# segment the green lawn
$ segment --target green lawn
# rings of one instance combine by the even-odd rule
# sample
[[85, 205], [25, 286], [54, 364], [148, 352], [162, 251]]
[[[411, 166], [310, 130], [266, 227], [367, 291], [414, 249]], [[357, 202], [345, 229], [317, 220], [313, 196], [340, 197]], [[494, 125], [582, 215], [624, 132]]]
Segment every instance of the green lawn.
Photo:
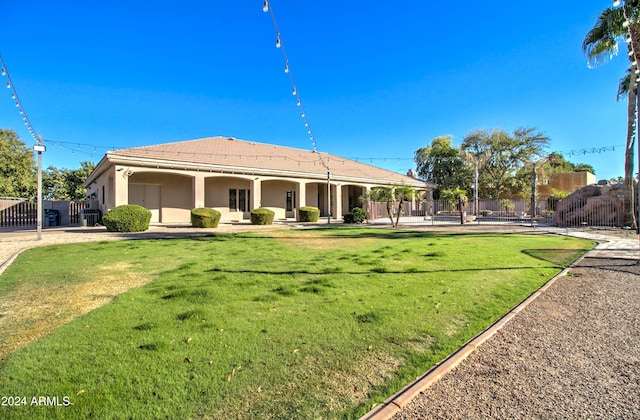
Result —
[[[0, 387], [2, 396], [25, 397], [26, 406], [0, 408], [0, 418], [296, 418], [358, 417], [432, 366], [537, 289], [593, 244], [572, 238], [529, 235], [426, 233], [339, 227], [311, 230], [225, 235], [194, 239], [120, 241], [36, 248], [22, 254], [0, 278], [0, 346], [5, 349], [0, 364]], [[60, 407], [31, 405], [33, 396], [56, 397]], [[80, 305], [86, 310], [103, 305], [77, 318]]]

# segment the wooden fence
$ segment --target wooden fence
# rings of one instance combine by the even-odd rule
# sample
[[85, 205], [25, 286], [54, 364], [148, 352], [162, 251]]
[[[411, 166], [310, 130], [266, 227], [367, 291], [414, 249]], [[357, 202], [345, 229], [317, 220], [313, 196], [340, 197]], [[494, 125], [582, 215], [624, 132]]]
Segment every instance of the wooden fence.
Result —
[[[0, 200], [0, 227], [6, 228], [11, 227], [37, 227], [37, 203], [23, 200]], [[81, 216], [81, 212], [86, 206], [84, 202], [62, 201], [45, 200], [43, 203], [43, 227], [47, 227], [77, 225], [82, 223]]]

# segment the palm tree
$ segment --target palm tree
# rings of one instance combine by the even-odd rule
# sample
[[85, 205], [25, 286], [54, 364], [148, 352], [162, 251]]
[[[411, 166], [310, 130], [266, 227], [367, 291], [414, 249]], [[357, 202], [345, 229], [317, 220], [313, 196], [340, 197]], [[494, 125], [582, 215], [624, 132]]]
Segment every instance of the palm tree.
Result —
[[[402, 210], [404, 201], [411, 200], [415, 195], [415, 189], [406, 185], [396, 185], [392, 187], [376, 187], [372, 188], [365, 198], [372, 201], [385, 203], [388, 216], [393, 227], [397, 227]], [[396, 219], [393, 218], [394, 210], [396, 213]], [[394, 209], [396, 202], [398, 207]]]
[[458, 188], [448, 190], [443, 190], [441, 193], [441, 199], [450, 203], [454, 203], [457, 202], [457, 206], [460, 216], [460, 224], [463, 225], [465, 221], [464, 212], [464, 208], [467, 204], [468, 198], [464, 189]]
[[582, 47], [588, 58], [590, 66], [594, 66], [613, 58], [618, 52], [619, 41], [630, 36], [630, 41], [627, 45], [627, 49], [630, 65], [626, 76], [621, 79], [617, 100], [626, 95], [628, 100], [627, 111], [628, 115], [624, 178], [625, 186], [624, 211], [624, 223], [631, 226], [637, 226], [633, 209], [634, 198], [633, 177], [634, 149], [636, 122], [637, 83], [638, 65], [634, 52], [639, 50], [634, 45], [640, 47], [640, 26], [635, 18], [638, 10], [638, 0], [624, 2], [624, 6], [617, 8], [607, 8], [601, 13], [595, 25], [585, 36]]

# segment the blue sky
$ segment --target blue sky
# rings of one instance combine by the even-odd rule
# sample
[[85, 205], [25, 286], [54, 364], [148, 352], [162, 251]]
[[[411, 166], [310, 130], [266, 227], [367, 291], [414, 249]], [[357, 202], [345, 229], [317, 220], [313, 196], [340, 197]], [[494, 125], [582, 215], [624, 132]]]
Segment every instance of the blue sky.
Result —
[[[589, 69], [580, 44], [601, 11], [612, 3], [608, 0], [585, 0], [572, 5], [544, 0], [443, 2], [434, 0], [378, 1], [271, 1], [294, 79], [319, 150], [404, 173], [413, 166], [414, 150], [428, 145], [435, 137], [451, 134], [456, 145], [473, 129], [535, 127], [551, 138], [549, 151], [613, 150], [565, 156], [569, 161], [593, 164], [598, 179], [622, 176], [626, 125], [626, 101], [616, 102], [617, 84], [626, 67], [625, 53], [594, 69]], [[312, 147], [284, 67], [283, 52], [275, 47], [276, 33], [269, 13], [262, 12], [262, 0], [157, 1], [153, 2], [113, 0], [109, 2], [2, 0], [0, 51], [29, 119], [49, 149], [43, 156], [45, 166], [76, 168], [81, 160], [99, 161], [106, 150], [163, 143], [218, 135], [307, 149]], [[34, 144], [6, 88], [0, 93], [0, 127], [15, 130], [28, 145]]]

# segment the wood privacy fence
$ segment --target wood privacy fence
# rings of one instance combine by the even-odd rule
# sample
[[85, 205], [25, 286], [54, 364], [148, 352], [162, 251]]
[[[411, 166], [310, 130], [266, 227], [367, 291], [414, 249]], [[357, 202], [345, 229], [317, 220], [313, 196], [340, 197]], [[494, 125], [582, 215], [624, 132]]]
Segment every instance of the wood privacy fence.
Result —
[[[0, 227], [37, 227], [37, 203], [18, 199], [0, 199]], [[86, 206], [84, 202], [43, 200], [43, 227], [76, 225], [81, 223], [81, 212]]]
[[[466, 224], [495, 224], [540, 225], [567, 227], [591, 226], [598, 227], [623, 227], [623, 199], [602, 196], [577, 199], [564, 199], [558, 201], [543, 199], [537, 201], [535, 209], [535, 218], [532, 213], [530, 200], [504, 200], [482, 199], [478, 201], [477, 211], [472, 200], [468, 202], [460, 209], [458, 203], [440, 200], [430, 200], [411, 202], [405, 202], [400, 217], [400, 223], [405, 224], [428, 225], [461, 224], [461, 220]], [[368, 222], [373, 223], [390, 223], [385, 203], [369, 202], [366, 207]], [[393, 217], [397, 217], [395, 205]]]

